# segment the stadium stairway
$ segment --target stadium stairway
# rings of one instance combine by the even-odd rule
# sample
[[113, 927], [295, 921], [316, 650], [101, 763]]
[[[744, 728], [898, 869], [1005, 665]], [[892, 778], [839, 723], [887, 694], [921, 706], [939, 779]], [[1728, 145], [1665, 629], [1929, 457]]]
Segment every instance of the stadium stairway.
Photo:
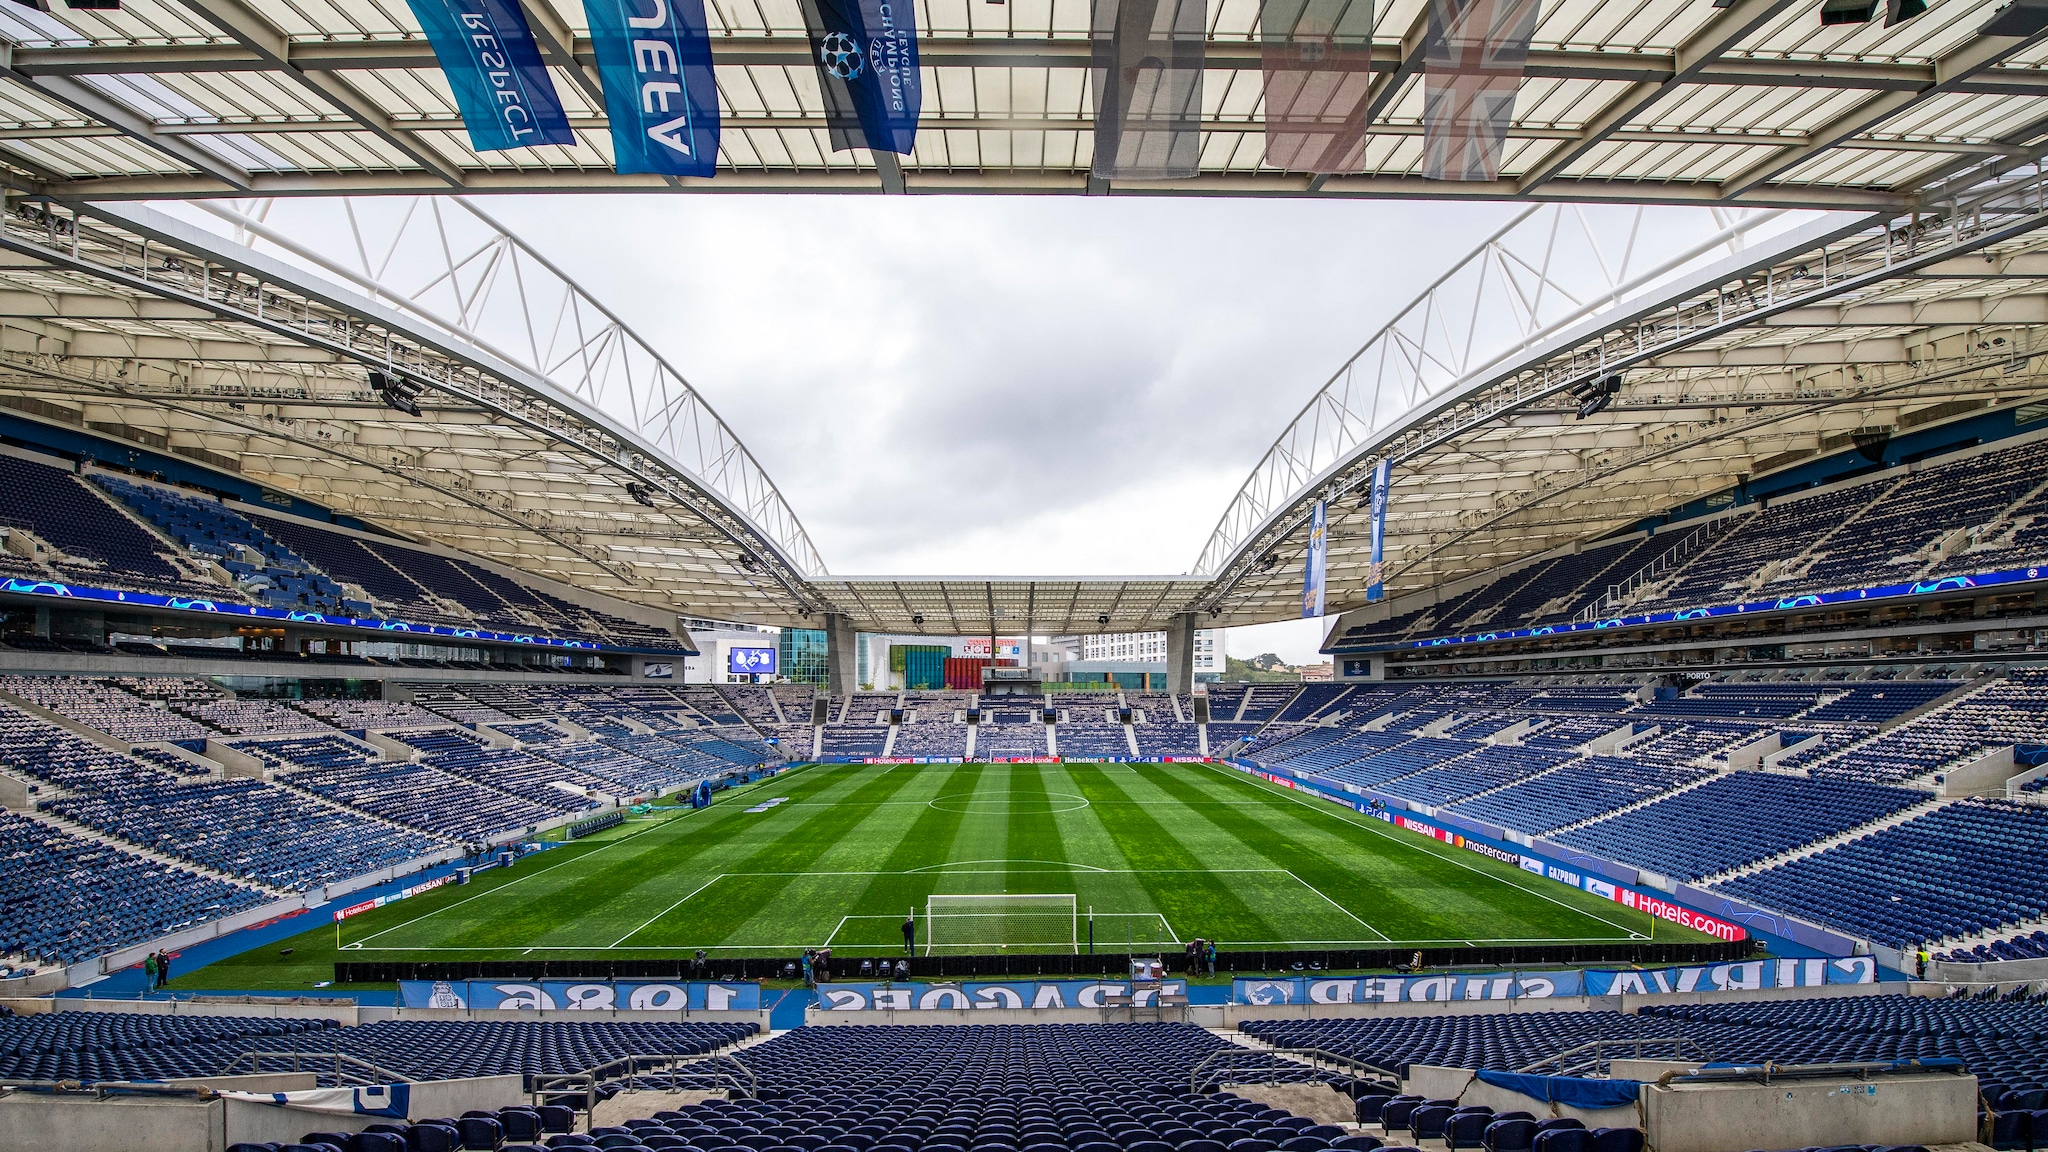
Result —
[[1703, 878], [1697, 886], [1708, 887], [1822, 852], [1834, 847], [1912, 820], [1954, 802], [1954, 798], [1930, 794], [1926, 800], [1878, 819], [1819, 840], [1804, 844], [1782, 853]]

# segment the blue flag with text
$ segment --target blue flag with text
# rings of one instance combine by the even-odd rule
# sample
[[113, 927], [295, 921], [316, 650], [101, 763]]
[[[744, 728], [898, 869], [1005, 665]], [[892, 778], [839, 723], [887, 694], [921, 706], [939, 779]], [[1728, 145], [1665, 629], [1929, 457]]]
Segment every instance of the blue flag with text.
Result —
[[480, 152], [547, 144], [571, 144], [575, 140], [551, 79], [517, 0], [406, 0], [421, 25], [452, 90], [473, 149]]
[[803, 0], [813, 59], [824, 103], [831, 147], [834, 152], [860, 148], [908, 155], [912, 152], [921, 108], [921, 75], [919, 71], [914, 6], [907, 0]]
[[714, 175], [718, 158], [719, 108], [703, 0], [583, 0], [605, 97], [617, 172], [709, 177]]

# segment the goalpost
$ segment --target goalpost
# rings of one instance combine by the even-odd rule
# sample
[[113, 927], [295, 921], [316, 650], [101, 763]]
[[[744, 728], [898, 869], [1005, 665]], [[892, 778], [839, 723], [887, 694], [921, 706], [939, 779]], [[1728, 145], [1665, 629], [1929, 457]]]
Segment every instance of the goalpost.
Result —
[[1079, 952], [1077, 907], [1075, 893], [1059, 894], [929, 895], [926, 913], [926, 953], [942, 949], [958, 951], [999, 950], [1011, 947], [1056, 948]]

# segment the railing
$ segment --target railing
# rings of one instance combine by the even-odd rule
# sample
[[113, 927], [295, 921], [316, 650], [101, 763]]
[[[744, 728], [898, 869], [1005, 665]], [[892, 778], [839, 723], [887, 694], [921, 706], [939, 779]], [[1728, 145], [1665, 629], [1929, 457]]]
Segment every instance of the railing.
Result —
[[745, 1064], [729, 1051], [705, 1055], [628, 1055], [577, 1073], [536, 1075], [529, 1076], [529, 1094], [534, 1103], [566, 1103], [586, 1113], [595, 1106], [600, 1088], [606, 1083], [630, 1079], [672, 1092], [693, 1087], [727, 1090], [742, 1098], [758, 1098], [759, 1080]]
[[[1713, 1057], [1698, 1042], [1687, 1036], [1669, 1036], [1645, 1038], [1600, 1040], [1566, 1049], [1546, 1059], [1515, 1070], [1520, 1073], [1572, 1076], [1608, 1073], [1611, 1062], [1619, 1056], [1632, 1059], [1654, 1059], [1711, 1061]], [[1659, 1054], [1645, 1056], [1645, 1048], [1658, 1050]]]
[[1610, 585], [1601, 599], [1589, 605], [1574, 617], [1574, 623], [1587, 623], [1601, 618], [1622, 607], [1641, 589], [1676, 569], [1726, 535], [1739, 520], [1738, 516], [1731, 515], [1718, 518], [1696, 527], [1677, 543], [1621, 583]]
[[1268, 1049], [1248, 1049], [1234, 1046], [1210, 1053], [1190, 1069], [1189, 1090], [1192, 1095], [1206, 1092], [1226, 1083], [1252, 1083], [1273, 1082], [1276, 1073], [1287, 1072], [1290, 1066], [1305, 1067], [1318, 1071], [1338, 1071], [1398, 1085], [1401, 1079], [1398, 1073], [1349, 1056], [1314, 1047], [1279, 1047]]
[[375, 1064], [340, 1052], [253, 1051], [243, 1053], [230, 1061], [220, 1074], [227, 1075], [290, 1072], [309, 1072], [333, 1078], [334, 1086], [362, 1086], [412, 1082], [411, 1077], [390, 1071]]

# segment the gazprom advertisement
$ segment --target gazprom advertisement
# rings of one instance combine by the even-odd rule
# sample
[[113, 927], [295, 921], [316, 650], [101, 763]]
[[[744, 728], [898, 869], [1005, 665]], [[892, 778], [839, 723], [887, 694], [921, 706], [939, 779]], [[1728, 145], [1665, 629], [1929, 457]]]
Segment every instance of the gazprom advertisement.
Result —
[[434, 981], [400, 980], [401, 1003], [408, 1008], [458, 1008], [504, 1010], [758, 1011], [761, 1005], [760, 987], [757, 983], [713, 982]]
[[819, 1007], [828, 1011], [854, 1011], [1055, 1008], [1104, 1008], [1106, 997], [1128, 995], [1133, 1007], [1153, 1006], [1160, 995], [1186, 996], [1186, 982], [1171, 979], [1139, 987], [1128, 981], [1019, 981], [952, 984], [904, 983], [830, 983], [818, 986]]
[[1816, 958], [1761, 960], [1724, 964], [1637, 970], [1568, 970], [1378, 977], [1346, 977], [1238, 978], [1233, 981], [1233, 1002], [1254, 1005], [1380, 1003], [1534, 999], [1561, 997], [1755, 991], [1761, 989], [1870, 984], [1876, 982], [1875, 960], [1867, 955], [1832, 959]]
[[731, 674], [754, 675], [773, 675], [777, 673], [777, 649], [769, 647], [730, 648], [728, 655], [728, 670]]

